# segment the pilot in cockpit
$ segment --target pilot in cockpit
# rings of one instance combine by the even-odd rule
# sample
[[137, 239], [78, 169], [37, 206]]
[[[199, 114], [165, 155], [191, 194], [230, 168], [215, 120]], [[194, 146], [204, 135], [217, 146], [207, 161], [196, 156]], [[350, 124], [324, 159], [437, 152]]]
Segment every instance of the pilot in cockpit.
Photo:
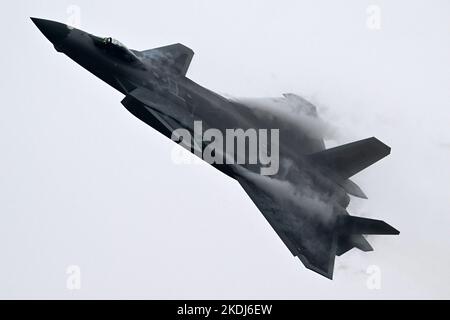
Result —
[[102, 39], [102, 43], [107, 47], [112, 49], [111, 52], [117, 57], [121, 59], [126, 60], [130, 62], [135, 61], [137, 62], [139, 60], [136, 55], [123, 44], [119, 41], [113, 38], [109, 37], [106, 37]]

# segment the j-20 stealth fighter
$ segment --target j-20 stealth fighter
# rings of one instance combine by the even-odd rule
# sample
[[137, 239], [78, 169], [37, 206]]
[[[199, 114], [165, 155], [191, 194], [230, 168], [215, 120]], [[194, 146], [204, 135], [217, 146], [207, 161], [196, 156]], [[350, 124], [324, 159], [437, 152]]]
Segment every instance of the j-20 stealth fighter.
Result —
[[[325, 150], [323, 139], [308, 128], [308, 118], [312, 123], [318, 119], [316, 108], [302, 97], [285, 93], [281, 99], [256, 101], [228, 99], [203, 87], [186, 77], [193, 54], [192, 50], [180, 43], [143, 51], [132, 50], [110, 37], [102, 38], [54, 21], [32, 18], [33, 22], [58, 51], [65, 54], [77, 63], [125, 95], [122, 103], [129, 112], [162, 134], [173, 139], [173, 133], [180, 128], [193, 134], [193, 141], [185, 141], [203, 151], [207, 146], [203, 142], [199, 145], [195, 139], [195, 123], [201, 121], [202, 130], [212, 128], [224, 134], [229, 129], [242, 129], [244, 133], [251, 129], [278, 129], [278, 141], [271, 140], [270, 150], [278, 149], [279, 167], [272, 175], [261, 175], [263, 163], [215, 162], [210, 164], [239, 183], [293, 255], [299, 258], [306, 267], [332, 280], [335, 257], [355, 248], [365, 251], [373, 250], [363, 235], [374, 234], [400, 234], [397, 230], [383, 221], [348, 215], [346, 209], [350, 201], [349, 195], [366, 198], [362, 190], [348, 178], [390, 154], [390, 148], [373, 137]], [[275, 108], [267, 108], [274, 100], [284, 102]], [[245, 152], [249, 156], [256, 151], [246, 146]], [[229, 157], [227, 148], [219, 157]]]

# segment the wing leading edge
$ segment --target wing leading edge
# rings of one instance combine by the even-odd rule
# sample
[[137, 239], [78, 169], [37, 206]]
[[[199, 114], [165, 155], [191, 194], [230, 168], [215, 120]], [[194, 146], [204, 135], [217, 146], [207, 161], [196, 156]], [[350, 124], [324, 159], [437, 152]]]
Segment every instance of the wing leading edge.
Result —
[[294, 256], [298, 257], [306, 267], [330, 279], [332, 279], [337, 246], [337, 236], [334, 228], [334, 224], [327, 221], [321, 221], [309, 212], [303, 212], [296, 206], [279, 199], [268, 191], [266, 187], [262, 187], [247, 177], [236, 177], [240, 184], [266, 219]]
[[[381, 221], [349, 216], [348, 214], [336, 214], [331, 204], [324, 203], [307, 205], [299, 202], [310, 201], [315, 199], [298, 199], [298, 189], [287, 181], [252, 173], [240, 166], [233, 166], [233, 176], [240, 184], [293, 255], [299, 258], [305, 267], [330, 279], [333, 279], [335, 256], [340, 255], [354, 247], [367, 251], [373, 250], [361, 234], [398, 234], [399, 232], [387, 224]], [[309, 156], [313, 163], [319, 167], [324, 167], [339, 174], [339, 180], [347, 178], [368, 166], [389, 153], [389, 149], [380, 147], [380, 143], [373, 138], [368, 140], [318, 152]], [[134, 107], [136, 103], [145, 108], [152, 119], [139, 113], [141, 120], [151, 124], [155, 123], [163, 128], [166, 135], [177, 127], [189, 128], [192, 119], [187, 119], [185, 114], [179, 114], [179, 110], [171, 105], [159, 100], [143, 88], [134, 88], [128, 92], [127, 96], [122, 103], [134, 114], [142, 108]], [[357, 190], [355, 186], [351, 185], [344, 189], [347, 191], [355, 189], [354, 193], [363, 192]], [[374, 153], [369, 150], [368, 145], [376, 149]]]
[[[385, 234], [396, 235], [400, 232], [383, 221], [359, 217], [351, 216], [344, 210], [339, 213], [334, 212], [332, 207], [317, 204], [305, 205], [310, 200], [303, 198], [297, 194], [292, 197], [286, 196], [286, 189], [282, 190], [287, 182], [267, 177], [263, 177], [253, 173], [242, 175], [242, 170], [236, 178], [240, 184], [293, 255], [299, 258], [305, 267], [329, 279], [333, 279], [335, 256], [340, 255], [355, 247], [363, 251], [372, 251], [373, 249], [362, 234]], [[300, 197], [303, 205], [298, 204], [296, 197]]]

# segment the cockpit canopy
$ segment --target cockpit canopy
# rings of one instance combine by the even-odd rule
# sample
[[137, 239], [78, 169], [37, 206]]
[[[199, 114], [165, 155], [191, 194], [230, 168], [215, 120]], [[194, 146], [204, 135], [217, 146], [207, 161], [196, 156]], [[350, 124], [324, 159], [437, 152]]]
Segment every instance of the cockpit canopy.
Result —
[[105, 37], [104, 39], [103, 37], [103, 43], [109, 45], [113, 45], [126, 48], [125, 45], [124, 45], [119, 41], [113, 38], [109, 37]]
[[114, 56], [122, 60], [129, 62], [138, 62], [139, 58], [130, 50], [123, 44], [119, 41], [113, 38], [109, 37], [106, 37], [101, 40], [102, 45]]

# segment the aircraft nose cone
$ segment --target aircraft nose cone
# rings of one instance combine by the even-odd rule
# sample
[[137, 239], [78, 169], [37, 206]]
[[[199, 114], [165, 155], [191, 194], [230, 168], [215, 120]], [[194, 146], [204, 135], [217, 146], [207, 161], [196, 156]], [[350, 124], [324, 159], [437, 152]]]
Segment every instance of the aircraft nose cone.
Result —
[[56, 45], [66, 38], [70, 31], [67, 25], [60, 23], [54, 21], [36, 18], [30, 18], [33, 22], [49, 41]]

